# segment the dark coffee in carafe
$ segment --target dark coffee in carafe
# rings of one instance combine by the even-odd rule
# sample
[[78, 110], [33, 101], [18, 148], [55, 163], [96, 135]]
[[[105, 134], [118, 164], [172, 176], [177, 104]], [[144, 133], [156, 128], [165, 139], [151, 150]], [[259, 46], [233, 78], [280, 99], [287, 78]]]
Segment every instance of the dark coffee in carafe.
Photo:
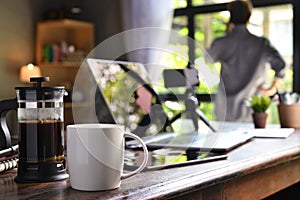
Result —
[[19, 137], [22, 142], [19, 146], [20, 151], [19, 156], [19, 160], [26, 163], [31, 164], [36, 164], [46, 162], [64, 162], [64, 141], [63, 132], [64, 130], [63, 121], [57, 120], [32, 120], [30, 121], [19, 122], [19, 127], [20, 133]]

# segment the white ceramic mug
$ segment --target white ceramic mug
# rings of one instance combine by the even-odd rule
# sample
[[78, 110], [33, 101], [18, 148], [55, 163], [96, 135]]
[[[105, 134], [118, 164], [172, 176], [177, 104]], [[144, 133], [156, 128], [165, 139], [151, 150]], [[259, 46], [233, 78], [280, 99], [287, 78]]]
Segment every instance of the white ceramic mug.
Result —
[[[71, 187], [78, 190], [89, 191], [111, 190], [119, 187], [122, 179], [127, 178], [136, 174], [143, 170], [147, 163], [148, 159], [148, 151], [144, 142], [137, 136], [131, 133], [125, 132], [122, 127], [116, 124], [76, 124], [67, 126], [67, 157], [70, 180]], [[135, 170], [127, 173], [123, 173], [124, 155], [124, 138], [126, 137], [133, 138], [142, 144], [142, 147], [144, 151], [144, 159], [141, 165]]]

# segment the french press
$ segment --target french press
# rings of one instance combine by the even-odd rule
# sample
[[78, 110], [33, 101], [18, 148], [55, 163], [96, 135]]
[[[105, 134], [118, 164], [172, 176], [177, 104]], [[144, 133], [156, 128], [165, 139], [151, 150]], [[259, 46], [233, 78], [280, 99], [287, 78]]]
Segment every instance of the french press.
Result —
[[[30, 82], [36, 82], [36, 87], [16, 87], [17, 98], [0, 102], [0, 108], [6, 106], [10, 109], [17, 109], [19, 132], [18, 134], [19, 156], [17, 175], [15, 179], [16, 182], [43, 182], [60, 180], [65, 179], [68, 177], [65, 166], [64, 145], [64, 128], [63, 99], [65, 92], [64, 87], [43, 87], [41, 83], [49, 81], [49, 77], [37, 77], [35, 78], [30, 78]], [[1, 145], [5, 145], [9, 147], [11, 141], [6, 124], [1, 124], [2, 134]], [[1, 123], [5, 119], [6, 110], [1, 113]]]

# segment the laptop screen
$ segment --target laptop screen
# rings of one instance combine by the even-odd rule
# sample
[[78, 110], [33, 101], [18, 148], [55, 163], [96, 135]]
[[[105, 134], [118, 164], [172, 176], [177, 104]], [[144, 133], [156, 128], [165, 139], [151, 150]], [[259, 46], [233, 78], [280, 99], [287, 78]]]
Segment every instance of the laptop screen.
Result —
[[167, 118], [160, 105], [160, 100], [156, 93], [152, 88], [145, 68], [141, 63], [96, 59], [89, 58], [87, 60], [88, 65], [97, 84], [98, 88], [95, 97], [95, 108], [97, 116], [99, 122], [104, 123], [117, 123], [126, 127], [128, 131], [130, 131], [140, 136], [153, 135], [163, 130]]
[[[192, 140], [182, 139], [171, 132], [157, 135], [157, 133], [166, 132], [165, 128], [170, 122], [162, 108], [159, 97], [156, 92], [152, 89], [151, 84], [146, 71], [143, 65], [139, 63], [96, 59], [87, 59], [88, 66], [97, 85], [97, 91], [95, 97], [95, 108], [98, 122], [103, 123], [116, 123], [122, 125], [129, 131], [141, 137], [150, 136], [143, 139], [149, 148], [155, 149], [169, 147], [169, 148], [190, 149], [210, 151], [227, 151], [250, 140], [253, 136], [242, 132], [233, 134], [221, 132], [210, 134], [199, 135], [195, 133], [191, 135]], [[126, 145], [132, 148], [136, 148], [136, 144], [129, 141]], [[169, 137], [162, 139], [165, 136]], [[148, 142], [146, 138], [150, 139]]]

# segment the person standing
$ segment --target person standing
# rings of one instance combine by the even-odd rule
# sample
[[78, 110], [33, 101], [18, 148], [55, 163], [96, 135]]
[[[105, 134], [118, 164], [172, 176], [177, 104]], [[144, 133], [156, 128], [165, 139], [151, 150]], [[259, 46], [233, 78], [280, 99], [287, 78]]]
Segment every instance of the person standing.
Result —
[[[217, 120], [222, 120], [225, 115], [225, 121], [234, 121], [249, 122], [252, 120], [251, 115], [251, 109], [245, 105], [245, 98], [250, 97], [258, 93], [269, 96], [275, 95], [278, 86], [285, 75], [285, 62], [277, 50], [272, 46], [267, 38], [257, 36], [249, 32], [246, 26], [249, 21], [251, 15], [252, 5], [250, 1], [246, 0], [236, 0], [228, 3], [228, 9], [230, 13], [230, 19], [228, 23], [226, 35], [216, 39], [212, 42], [211, 46], [207, 51], [213, 62], [221, 62], [221, 79], [225, 89], [223, 92], [220, 86], [216, 95], [215, 110]], [[266, 63], [269, 63], [275, 74], [273, 82], [269, 88], [265, 88], [263, 87], [265, 80]]]

